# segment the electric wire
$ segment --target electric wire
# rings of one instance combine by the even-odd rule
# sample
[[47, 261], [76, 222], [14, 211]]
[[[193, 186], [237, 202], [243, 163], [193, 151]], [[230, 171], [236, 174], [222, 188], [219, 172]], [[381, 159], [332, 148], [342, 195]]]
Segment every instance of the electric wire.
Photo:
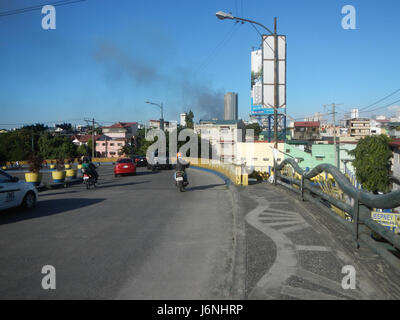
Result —
[[19, 14], [42, 9], [43, 7], [47, 5], [58, 6], [87, 1], [85, 0], [60, 0], [62, 1], [58, 1], [46, 4], [39, 5], [23, 8], [8, 11], [2, 12], [0, 12], [0, 17], [8, 16], [12, 15]]

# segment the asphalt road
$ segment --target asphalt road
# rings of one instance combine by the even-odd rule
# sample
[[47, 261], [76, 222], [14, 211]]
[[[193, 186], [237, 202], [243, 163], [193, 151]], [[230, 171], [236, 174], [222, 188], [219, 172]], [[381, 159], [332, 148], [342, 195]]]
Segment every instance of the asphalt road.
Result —
[[[232, 195], [222, 179], [212, 174], [192, 169], [188, 171], [190, 184], [185, 193], [179, 193], [173, 182], [173, 171], [161, 171], [154, 173], [140, 167], [136, 176], [114, 178], [111, 165], [100, 167], [100, 182], [96, 189], [86, 190], [83, 185], [42, 192], [36, 208], [30, 211], [11, 209], [0, 213], [0, 299], [225, 299], [230, 297], [234, 261]], [[56, 273], [56, 290], [44, 290], [41, 284], [44, 276], [41, 272], [44, 265], [54, 266]]]

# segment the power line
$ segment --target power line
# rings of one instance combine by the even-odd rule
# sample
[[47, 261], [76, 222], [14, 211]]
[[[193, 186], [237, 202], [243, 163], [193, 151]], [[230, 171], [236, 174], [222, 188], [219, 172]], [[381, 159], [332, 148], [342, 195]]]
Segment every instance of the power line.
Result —
[[399, 100], [397, 100], [391, 103], [381, 107], [378, 107], [378, 108], [366, 111], [362, 111], [361, 113], [367, 113], [382, 109], [384, 109], [390, 107], [399, 102], [400, 102], [400, 98]]
[[398, 89], [396, 90], [390, 94], [374, 103], [366, 107], [364, 107], [358, 110], [361, 111], [367, 109], [381, 102], [394, 95], [398, 92], [400, 92], [400, 89]]
[[230, 40], [237, 29], [236, 27], [237, 23], [235, 23], [231, 28], [226, 35], [217, 45], [203, 61], [199, 66], [194, 72], [194, 74], [196, 74], [200, 72], [212, 59], [216, 54], [218, 50], [224, 46]]
[[18, 14], [42, 9], [45, 5], [59, 6], [64, 5], [76, 3], [85, 1], [87, 0], [60, 0], [62, 1], [58, 1], [51, 3], [39, 5], [23, 8], [13, 10], [2, 12], [0, 12], [0, 17], [1, 17]]

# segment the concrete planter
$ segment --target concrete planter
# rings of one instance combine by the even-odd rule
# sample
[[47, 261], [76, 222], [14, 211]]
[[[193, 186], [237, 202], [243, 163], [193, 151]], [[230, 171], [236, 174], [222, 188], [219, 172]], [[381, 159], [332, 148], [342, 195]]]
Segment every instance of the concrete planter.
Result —
[[25, 173], [25, 181], [32, 184], [36, 186], [39, 186], [41, 182], [42, 178], [42, 174], [40, 173], [36, 173], [28, 172], [30, 173]]
[[66, 170], [66, 178], [69, 179], [75, 179], [77, 175], [77, 170], [75, 169], [70, 169]]
[[53, 181], [57, 183], [61, 183], [65, 181], [66, 173], [65, 171], [53, 171], [52, 174]]
[[70, 169], [71, 167], [71, 165], [70, 164], [66, 164], [64, 165], [65, 169]]
[[78, 164], [77, 167], [77, 169], [82, 169], [82, 164]]
[[53, 169], [54, 170], [56, 166], [55, 164], [50, 164], [50, 169]]

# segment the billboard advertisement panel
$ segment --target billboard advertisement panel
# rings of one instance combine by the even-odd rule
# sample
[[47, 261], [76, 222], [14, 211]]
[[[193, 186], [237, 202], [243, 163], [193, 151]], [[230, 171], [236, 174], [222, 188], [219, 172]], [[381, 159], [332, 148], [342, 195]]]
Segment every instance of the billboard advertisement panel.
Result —
[[254, 106], [258, 106], [262, 105], [262, 52], [261, 48], [260, 50], [252, 51], [251, 56], [251, 95], [252, 107]]
[[[274, 58], [275, 52], [274, 39], [274, 35], [263, 35], [262, 52], [263, 78], [262, 105], [273, 108], [274, 106]], [[286, 36], [282, 35], [278, 35], [278, 83], [279, 87], [278, 94], [278, 105], [285, 113], [286, 103]]]

